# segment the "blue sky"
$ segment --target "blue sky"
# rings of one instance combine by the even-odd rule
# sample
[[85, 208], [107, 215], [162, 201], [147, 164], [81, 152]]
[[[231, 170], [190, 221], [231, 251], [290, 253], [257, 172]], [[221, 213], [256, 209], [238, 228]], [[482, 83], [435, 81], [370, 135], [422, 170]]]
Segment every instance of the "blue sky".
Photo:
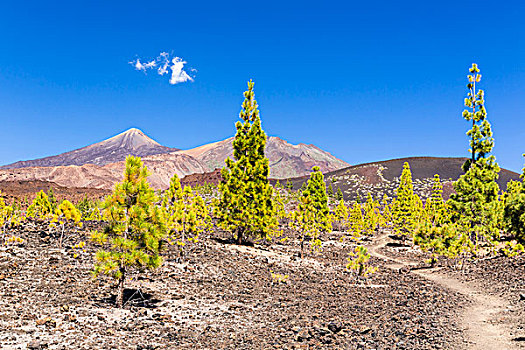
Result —
[[[461, 118], [468, 68], [473, 61], [479, 63], [483, 76], [481, 87], [486, 90], [486, 104], [496, 143], [494, 151], [500, 166], [521, 172], [525, 147], [525, 28], [522, 17], [525, 7], [522, 1], [491, 2], [487, 1], [414, 1], [248, 2], [190, 2], [76, 1], [18, 2], [4, 2], [0, 14], [0, 164], [57, 154], [102, 140], [131, 127], [138, 127], [162, 144], [184, 149], [233, 136], [247, 79], [253, 79], [265, 131], [294, 143], [313, 143], [352, 164], [415, 155], [444, 156], [468, 156], [466, 132], [470, 126]], [[184, 68], [195, 80], [172, 85], [167, 75], [158, 75], [155, 70], [137, 71], [129, 62], [157, 58], [162, 51], [187, 62]]]

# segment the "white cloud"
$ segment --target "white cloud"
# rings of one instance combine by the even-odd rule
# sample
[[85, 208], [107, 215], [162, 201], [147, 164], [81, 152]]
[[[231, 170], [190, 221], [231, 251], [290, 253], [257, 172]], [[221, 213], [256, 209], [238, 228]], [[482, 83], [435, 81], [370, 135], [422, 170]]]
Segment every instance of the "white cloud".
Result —
[[187, 74], [184, 70], [184, 66], [187, 62], [178, 57], [176, 57], [172, 59], [172, 65], [170, 68], [172, 72], [171, 77], [169, 81], [169, 83], [173, 85], [184, 82], [188, 81], [188, 80], [193, 82], [195, 80]]
[[145, 61], [146, 63], [141, 62], [139, 58], [133, 61], [129, 62], [137, 70], [145, 72], [149, 69], [156, 68], [157, 74], [162, 76], [169, 73], [171, 69], [171, 75], [169, 81], [169, 83], [173, 85], [189, 81], [194, 82], [194, 77], [189, 75], [197, 70], [190, 68], [189, 73], [183, 67], [188, 63], [181, 58], [176, 56], [170, 60], [170, 54], [166, 52], [161, 52], [155, 60]]

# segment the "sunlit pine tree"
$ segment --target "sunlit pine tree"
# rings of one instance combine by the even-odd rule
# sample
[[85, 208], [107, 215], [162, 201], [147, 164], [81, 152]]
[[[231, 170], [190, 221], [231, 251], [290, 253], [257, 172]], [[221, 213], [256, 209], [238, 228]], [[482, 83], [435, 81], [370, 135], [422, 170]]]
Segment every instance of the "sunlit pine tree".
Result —
[[244, 100], [240, 114], [241, 121], [236, 123], [237, 133], [232, 143], [233, 147], [233, 159], [226, 158], [226, 166], [221, 170], [222, 180], [219, 185], [220, 198], [217, 203], [215, 212], [220, 227], [232, 233], [238, 244], [242, 244], [246, 240], [252, 238], [264, 238], [270, 235], [277, 225], [277, 218], [273, 206], [272, 197], [273, 189], [268, 180], [269, 170], [269, 161], [265, 155], [266, 135], [262, 129], [257, 102], [254, 97], [254, 84], [251, 80], [248, 84], [248, 90], [244, 92]]
[[163, 215], [160, 207], [156, 205], [159, 199], [147, 181], [149, 173], [139, 157], [129, 156], [126, 159], [126, 165], [122, 181], [116, 185], [112, 194], [106, 198], [104, 205], [104, 217], [108, 224], [103, 231], [95, 231], [92, 235], [93, 241], [103, 246], [95, 255], [94, 277], [105, 273], [118, 281], [116, 303], [119, 308], [123, 307], [125, 279], [129, 269], [150, 270], [158, 268], [162, 262], [160, 254], [166, 232]]

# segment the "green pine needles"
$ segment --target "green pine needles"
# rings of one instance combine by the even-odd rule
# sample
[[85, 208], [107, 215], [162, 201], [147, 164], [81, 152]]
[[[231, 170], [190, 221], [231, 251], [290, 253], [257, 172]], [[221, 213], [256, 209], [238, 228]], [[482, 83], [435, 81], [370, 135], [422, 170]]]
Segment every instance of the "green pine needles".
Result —
[[502, 207], [498, 199], [499, 186], [496, 182], [500, 169], [493, 155], [489, 155], [494, 145], [490, 123], [486, 120], [487, 114], [484, 105], [485, 101], [484, 90], [478, 89], [476, 85], [481, 79], [478, 66], [474, 63], [469, 71], [467, 89], [468, 87], [468, 97], [464, 99], [466, 108], [463, 112], [463, 117], [468, 121], [472, 121], [472, 128], [466, 133], [470, 138], [470, 147], [471, 157], [463, 166], [464, 173], [454, 184], [455, 194], [452, 194], [448, 203], [451, 207], [452, 222], [467, 221], [465, 227], [469, 227], [469, 237], [475, 245], [479, 243], [499, 239], [499, 223], [502, 218]]
[[412, 177], [409, 164], [405, 161], [400, 179], [400, 183], [397, 189], [395, 198], [392, 203], [392, 220], [396, 233], [403, 236], [410, 235], [411, 236], [416, 224], [415, 205], [415, 197], [413, 189]]
[[326, 188], [323, 175], [318, 166], [314, 166], [307, 184], [301, 195], [297, 209], [292, 215], [291, 226], [300, 232], [301, 259], [304, 257], [304, 240], [309, 236], [312, 249], [317, 250], [321, 249], [321, 242], [319, 238], [319, 234], [332, 229], [328, 205], [328, 197], [326, 192]]
[[196, 243], [201, 233], [210, 226], [211, 222], [206, 204], [200, 195], [193, 191], [192, 186], [185, 186], [183, 190], [178, 177], [176, 174], [171, 178], [169, 189], [165, 192], [162, 203], [168, 235], [168, 243], [177, 245], [179, 249], [179, 256], [182, 261], [184, 254], [184, 249], [187, 243]]
[[[504, 218], [505, 227], [513, 236], [515, 238], [522, 243], [525, 243], [525, 184], [522, 182], [512, 181], [507, 184], [507, 191], [505, 199]], [[525, 181], [525, 168], [524, 166], [521, 176], [522, 181]]]
[[222, 180], [219, 186], [220, 198], [216, 204], [215, 214], [218, 219], [218, 223], [221, 228], [232, 233], [239, 245], [251, 238], [259, 239], [269, 237], [277, 225], [277, 220], [272, 201], [272, 195], [273, 189], [268, 180], [269, 170], [269, 161], [265, 155], [266, 135], [262, 129], [257, 102], [254, 97], [254, 84], [251, 80], [248, 84], [248, 90], [244, 92], [244, 100], [240, 114], [241, 121], [236, 122], [237, 132], [233, 144], [233, 159], [226, 159], [226, 167], [221, 170]]
[[101, 274], [106, 274], [118, 280], [118, 288], [116, 302], [118, 307], [123, 307], [124, 283], [128, 269], [155, 269], [161, 265], [162, 259], [159, 255], [166, 232], [161, 208], [155, 205], [159, 200], [147, 181], [148, 171], [139, 157], [129, 156], [126, 159], [126, 166], [122, 182], [116, 184], [112, 195], [108, 196], [104, 205], [104, 216], [108, 220], [108, 224], [103, 231], [93, 232], [92, 239], [104, 247], [97, 252], [95, 257], [94, 276]]

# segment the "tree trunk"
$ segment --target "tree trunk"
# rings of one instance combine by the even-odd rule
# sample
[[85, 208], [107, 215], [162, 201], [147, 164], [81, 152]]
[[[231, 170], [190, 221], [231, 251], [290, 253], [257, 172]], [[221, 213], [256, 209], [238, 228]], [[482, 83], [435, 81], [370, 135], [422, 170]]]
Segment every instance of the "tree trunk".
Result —
[[121, 276], [118, 283], [118, 287], [116, 300], [116, 304], [118, 308], [123, 308], [124, 292], [125, 273], [125, 269], [122, 265], [120, 268]]
[[305, 258], [304, 257], [304, 233], [301, 237], [301, 259]]
[[238, 229], [237, 232], [237, 242], [235, 242], [239, 245], [241, 245], [243, 242], [243, 231], [240, 229]]

